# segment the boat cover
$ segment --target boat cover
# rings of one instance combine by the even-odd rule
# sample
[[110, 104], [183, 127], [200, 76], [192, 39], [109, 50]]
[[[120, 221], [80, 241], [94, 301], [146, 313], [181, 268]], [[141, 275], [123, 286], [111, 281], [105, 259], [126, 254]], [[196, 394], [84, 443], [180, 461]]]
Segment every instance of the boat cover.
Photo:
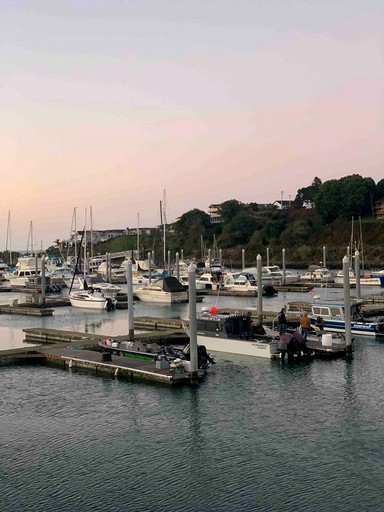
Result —
[[166, 277], [159, 280], [158, 284], [162, 287], [163, 291], [170, 292], [185, 292], [185, 288], [176, 277], [172, 276], [168, 276], [170, 277]]

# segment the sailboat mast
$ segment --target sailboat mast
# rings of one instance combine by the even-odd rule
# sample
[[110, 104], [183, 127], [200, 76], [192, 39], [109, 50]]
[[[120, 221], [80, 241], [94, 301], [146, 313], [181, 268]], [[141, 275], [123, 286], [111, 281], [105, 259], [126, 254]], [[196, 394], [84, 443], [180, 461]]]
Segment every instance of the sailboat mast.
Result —
[[[77, 258], [77, 224], [76, 220], [77, 214], [77, 207], [74, 207], [73, 212], [72, 220], [72, 224], [71, 229], [73, 228], [72, 232], [73, 234], [74, 248], [74, 252], [75, 264], [76, 266]], [[67, 257], [68, 259], [68, 254]]]
[[140, 216], [138, 212], [137, 217], [137, 259], [139, 262], [140, 258], [140, 239], [139, 241], [140, 233]]
[[84, 259], [83, 264], [83, 272], [84, 278], [86, 277], [87, 257], [87, 231], [86, 233], [87, 225], [87, 209], [85, 206], [85, 218], [84, 237], [84, 248], [83, 255]]
[[364, 274], [364, 254], [363, 245], [362, 226], [361, 217], [359, 217], [359, 221], [360, 237], [360, 246], [361, 260], [362, 270]]
[[12, 259], [11, 240], [11, 224], [10, 209], [8, 212], [7, 230], [6, 247], [6, 251], [9, 250], [9, 265], [12, 266]]
[[162, 202], [160, 199], [160, 219], [163, 232], [163, 260], [164, 270], [166, 266], [166, 262], [165, 245], [165, 235], [163, 217], [163, 209]]
[[163, 216], [163, 251], [164, 269], [165, 269], [167, 265], [166, 244], [166, 225], [167, 221], [166, 216], [166, 192], [164, 189], [163, 194], [163, 200], [162, 204]]
[[33, 232], [32, 221], [30, 221], [30, 225], [28, 238], [27, 247], [27, 253], [29, 253], [29, 250], [31, 246], [31, 253], [33, 253], [34, 249], [33, 236]]
[[91, 252], [92, 271], [93, 274], [93, 258], [94, 254], [93, 247], [93, 221], [92, 210], [92, 206], [90, 206], [90, 230], [91, 228], [90, 234]]

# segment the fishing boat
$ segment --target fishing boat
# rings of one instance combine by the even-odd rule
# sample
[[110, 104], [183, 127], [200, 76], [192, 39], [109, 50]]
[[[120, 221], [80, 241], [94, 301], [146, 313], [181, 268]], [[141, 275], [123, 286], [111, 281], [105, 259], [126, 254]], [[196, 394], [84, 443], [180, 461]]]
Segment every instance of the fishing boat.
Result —
[[175, 276], [169, 276], [169, 277], [159, 278], [146, 285], [141, 286], [135, 289], [135, 294], [139, 300], [146, 302], [154, 302], [171, 304], [174, 303], [188, 302], [188, 293], [185, 288]]
[[218, 313], [216, 307], [210, 308], [203, 308], [202, 312], [197, 315], [197, 343], [205, 346], [208, 351], [212, 351], [250, 356], [256, 356], [270, 359], [280, 354], [278, 347], [278, 343], [279, 337], [277, 332], [264, 326], [257, 326], [253, 324], [250, 314], [226, 314]]
[[[309, 317], [312, 325], [316, 325], [320, 317], [324, 326], [324, 330], [331, 332], [345, 333], [345, 308], [344, 303], [340, 302], [315, 302], [310, 305]], [[352, 301], [350, 306], [351, 316], [351, 334], [356, 335], [373, 336], [384, 336], [384, 317], [375, 319], [369, 318], [365, 318], [362, 313], [362, 306], [367, 302], [360, 300]]]

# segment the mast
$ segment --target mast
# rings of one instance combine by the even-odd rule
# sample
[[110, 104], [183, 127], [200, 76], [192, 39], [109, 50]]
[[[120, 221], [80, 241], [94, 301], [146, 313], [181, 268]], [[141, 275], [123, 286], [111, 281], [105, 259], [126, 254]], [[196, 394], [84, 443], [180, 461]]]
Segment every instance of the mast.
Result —
[[360, 237], [359, 244], [360, 242], [360, 247], [361, 263], [363, 274], [364, 272], [364, 256], [363, 245], [362, 226], [361, 216], [359, 216], [359, 221]]
[[[137, 215], [137, 261], [141, 260], [140, 259], [140, 247], [139, 243], [140, 235], [140, 216], [138, 212]], [[138, 265], [137, 263], [137, 267], [138, 269]]]
[[93, 272], [93, 264], [94, 266], [93, 258], [94, 254], [93, 253], [93, 221], [92, 210], [92, 206], [90, 206], [90, 234], [91, 252], [91, 256], [90, 261], [92, 261], [92, 274]]
[[7, 228], [6, 245], [6, 251], [10, 250], [9, 251], [9, 266], [12, 266], [12, 259], [11, 240], [11, 222], [10, 211], [9, 209], [8, 214]]
[[85, 206], [85, 214], [84, 233], [84, 241], [83, 260], [83, 274], [84, 278], [86, 277], [87, 257], [87, 235], [86, 231], [87, 227], [87, 209]]
[[164, 269], [165, 269], [167, 265], [166, 250], [166, 226], [167, 222], [166, 215], [166, 192], [164, 188], [163, 195], [163, 244], [163, 251]]
[[29, 253], [29, 249], [31, 246], [31, 252], [32, 254], [34, 250], [33, 233], [33, 228], [32, 221], [30, 221], [30, 225], [28, 237], [27, 246], [27, 253]]
[[163, 260], [164, 270], [166, 267], [166, 261], [165, 236], [165, 232], [163, 218], [163, 209], [162, 202], [160, 199], [160, 218], [163, 234]]

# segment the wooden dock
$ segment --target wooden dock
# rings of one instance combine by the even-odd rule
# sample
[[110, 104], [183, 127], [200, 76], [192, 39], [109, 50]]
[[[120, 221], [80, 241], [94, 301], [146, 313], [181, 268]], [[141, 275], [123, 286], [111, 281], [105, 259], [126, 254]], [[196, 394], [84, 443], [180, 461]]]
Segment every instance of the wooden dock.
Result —
[[[26, 342], [42, 343], [43, 345], [27, 349], [14, 349], [0, 352], [0, 366], [15, 364], [39, 364], [57, 366], [67, 369], [79, 369], [89, 371], [93, 373], [125, 378], [134, 381], [144, 380], [150, 382], [171, 385], [186, 385], [195, 384], [204, 379], [206, 371], [198, 370], [197, 382], [192, 380], [192, 374], [182, 366], [174, 368], [170, 366], [163, 368], [160, 362], [108, 354], [111, 360], [104, 360], [104, 355], [97, 343], [107, 336], [51, 329], [25, 329]], [[134, 337], [143, 341], [166, 345], [171, 343], [185, 345], [189, 340], [185, 334], [162, 331], [156, 331], [149, 333], [139, 333]], [[112, 337], [117, 340], [127, 339], [127, 336]]]
[[[170, 368], [164, 369], [158, 368], [155, 361], [151, 361], [134, 358], [115, 355], [111, 355], [111, 361], [103, 361], [101, 353], [97, 351], [69, 348], [50, 348], [46, 347], [38, 351], [45, 356], [47, 365], [61, 366], [65, 369], [81, 369], [89, 371], [95, 374], [100, 374], [123, 377], [133, 381], [147, 381], [172, 385], [191, 384], [191, 373], [186, 371], [181, 367], [173, 372]], [[199, 370], [199, 380], [203, 379], [206, 372]]]

